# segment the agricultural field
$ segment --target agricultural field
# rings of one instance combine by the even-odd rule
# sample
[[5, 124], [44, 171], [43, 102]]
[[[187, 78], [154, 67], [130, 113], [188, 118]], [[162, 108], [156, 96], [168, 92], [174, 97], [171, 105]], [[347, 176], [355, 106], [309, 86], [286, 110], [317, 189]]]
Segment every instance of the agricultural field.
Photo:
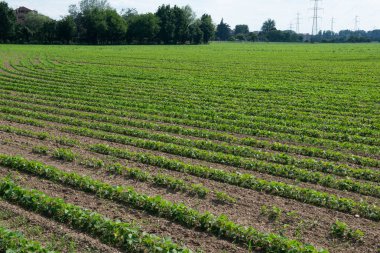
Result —
[[200, 46], [32, 46], [0, 45], [0, 249], [17, 249], [21, 252], [327, 252], [380, 252], [380, 44], [244, 44], [214, 43]]

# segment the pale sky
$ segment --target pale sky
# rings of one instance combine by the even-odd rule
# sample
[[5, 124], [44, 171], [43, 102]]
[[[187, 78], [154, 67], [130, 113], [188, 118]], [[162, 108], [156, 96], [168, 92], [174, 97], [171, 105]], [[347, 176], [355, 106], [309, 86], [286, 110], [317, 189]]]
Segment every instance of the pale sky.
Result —
[[[313, 12], [311, 9], [314, 3], [310, 0], [109, 0], [111, 6], [119, 11], [124, 8], [136, 8], [139, 13], [151, 12], [155, 12], [160, 4], [167, 4], [183, 6], [189, 4], [197, 14], [199, 16], [205, 13], [211, 14], [215, 24], [219, 23], [222, 17], [233, 29], [236, 24], [248, 24], [251, 31], [260, 29], [262, 24], [266, 19], [271, 18], [276, 21], [278, 29], [285, 30], [290, 28], [292, 23], [294, 31], [296, 28], [297, 18], [297, 13], [300, 13], [300, 32], [311, 33]], [[335, 21], [334, 31], [338, 31], [344, 29], [354, 29], [355, 25], [355, 16], [358, 16], [359, 23], [358, 24], [359, 29], [367, 30], [380, 29], [380, 0], [325, 0], [320, 3], [322, 9], [320, 12], [321, 20], [319, 28], [323, 30], [327, 30], [331, 29], [331, 21], [333, 17]], [[77, 4], [79, 0], [5, 0], [11, 7], [15, 8], [22, 6], [37, 10], [41, 13], [56, 19], [67, 14], [69, 4]]]

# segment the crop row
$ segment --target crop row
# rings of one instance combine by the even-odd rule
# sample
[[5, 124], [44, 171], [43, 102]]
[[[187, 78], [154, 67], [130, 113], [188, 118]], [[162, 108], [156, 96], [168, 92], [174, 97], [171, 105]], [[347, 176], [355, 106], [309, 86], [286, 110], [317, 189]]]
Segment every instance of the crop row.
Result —
[[[228, 172], [222, 170], [214, 169], [203, 166], [187, 164], [177, 160], [143, 153], [131, 152], [127, 150], [110, 147], [108, 145], [97, 144], [83, 146], [90, 151], [106, 155], [111, 155], [116, 157], [134, 161], [166, 169], [177, 171], [199, 177], [209, 179], [258, 191], [264, 191], [269, 194], [290, 198], [303, 202], [336, 210], [353, 214], [361, 213], [359, 214], [370, 219], [380, 219], [380, 215], [378, 212], [378, 207], [369, 205], [366, 203], [359, 203], [350, 199], [340, 198], [334, 195], [282, 183], [278, 182], [269, 182], [255, 177], [249, 174], [234, 173]], [[28, 136], [38, 138], [45, 135], [40, 132], [27, 131]], [[5, 131], [17, 134], [18, 129], [13, 127], [0, 127]], [[22, 133], [24, 135], [25, 129]]]
[[[362, 183], [349, 179], [337, 179], [329, 175], [328, 176], [316, 172], [312, 172], [294, 167], [284, 166], [279, 166], [274, 164], [249, 160], [235, 156], [214, 152], [208, 152], [197, 149], [191, 149], [176, 145], [146, 140], [129, 138], [125, 136], [105, 133], [84, 128], [64, 127], [62, 131], [84, 136], [111, 141], [143, 148], [165, 152], [172, 154], [179, 155], [191, 158], [214, 162], [269, 174], [303, 181], [341, 190], [346, 190], [376, 197], [380, 197], [380, 187], [369, 183]], [[367, 179], [375, 181], [380, 181], [380, 176], [375, 174], [375, 170], [351, 169], [349, 167], [348, 171], [354, 172], [356, 177]], [[347, 169], [342, 166], [339, 168], [331, 167], [322, 167], [320, 170], [324, 172], [331, 170], [342, 173], [343, 169]], [[75, 119], [67, 121], [70, 123], [75, 122]], [[59, 121], [65, 120], [62, 118], [55, 119]]]
[[5, 252], [9, 253], [14, 252], [18, 252], [22, 253], [23, 252], [46, 253], [54, 253], [56, 252], [48, 250], [42, 246], [39, 242], [33, 241], [25, 238], [21, 233], [10, 230], [0, 226], [0, 252]]
[[[133, 179], [142, 182], [146, 182], [173, 190], [178, 191], [185, 192], [191, 195], [196, 195], [201, 198], [203, 198], [210, 193], [211, 190], [201, 184], [190, 184], [181, 179], [176, 178], [163, 173], [154, 174], [144, 171], [138, 168], [132, 168], [124, 166], [119, 163], [107, 164], [102, 160], [98, 158], [87, 158], [83, 157], [69, 149], [60, 148], [55, 150], [53, 154], [53, 158], [69, 162], [73, 162], [75, 160], [77, 163], [86, 167], [95, 168], [97, 169], [102, 168], [108, 172], [112, 174], [121, 175], [129, 179]], [[48, 154], [49, 151], [47, 147], [41, 146], [37, 146], [33, 148], [34, 152], [44, 155]]]
[[[106, 155], [111, 155], [120, 158], [129, 160], [170, 170], [177, 171], [195, 176], [225, 183], [262, 192], [273, 195], [292, 199], [313, 205], [327, 208], [338, 211], [349, 213], [354, 215], [359, 214], [363, 217], [374, 220], [380, 220], [380, 208], [374, 205], [370, 205], [364, 202], [357, 202], [351, 199], [341, 198], [333, 194], [330, 194], [279, 182], [262, 180], [257, 178], [250, 174], [245, 174], [229, 172], [197, 165], [187, 164], [177, 160], [145, 153], [131, 152], [127, 150], [115, 148], [102, 144], [85, 146], [88, 150], [94, 152]], [[7, 127], [6, 130], [17, 134], [17, 128]], [[33, 137], [34, 132], [30, 131], [28, 133], [30, 137]], [[37, 132], [36, 138], [42, 134]]]
[[[334, 151], [311, 147], [303, 147], [279, 143], [272, 143], [268, 141], [259, 140], [251, 138], [238, 138], [232, 135], [218, 132], [213, 132], [200, 129], [184, 128], [179, 126], [159, 124], [138, 120], [134, 120], [113, 116], [109, 114], [87, 113], [71, 109], [69, 110], [62, 108], [68, 108], [81, 109], [71, 104], [52, 102], [41, 100], [35, 98], [32, 100], [28, 98], [20, 97], [15, 97], [7, 101], [8, 95], [0, 95], [3, 98], [7, 105], [19, 108], [29, 109], [33, 109], [34, 112], [41, 111], [60, 115], [69, 116], [77, 118], [88, 119], [125, 126], [129, 126], [184, 135], [189, 136], [199, 137], [231, 143], [240, 145], [244, 145], [261, 148], [266, 148], [275, 151], [279, 151], [293, 153], [313, 157], [318, 157], [334, 161], [342, 161], [360, 165], [378, 167], [380, 163], [378, 160], [354, 155], [349, 155]], [[237, 151], [235, 146], [232, 152], [242, 155], [253, 150], [246, 147], [239, 147]], [[286, 163], [290, 162], [294, 163], [293, 159], [286, 157]], [[211, 142], [201, 141], [207, 145], [211, 145]], [[18, 101], [26, 103], [24, 104], [16, 103], [12, 101]], [[230, 146], [227, 144], [223, 144], [224, 149]], [[29, 103], [33, 100], [33, 104]], [[278, 159], [281, 161], [285, 159]], [[34, 105], [39, 104], [39, 106]]]
[[[230, 125], [243, 131], [249, 131], [246, 129], [257, 130], [261, 130], [261, 134], [266, 135], [270, 134], [272, 132], [286, 133], [294, 135], [303, 135], [316, 138], [321, 138], [340, 141], [344, 141], [374, 145], [378, 144], [376, 137], [379, 133], [374, 133], [374, 138], [357, 136], [357, 131], [353, 130], [349, 133], [326, 133], [326, 131], [321, 131], [313, 130], [317, 127], [306, 127], [305, 123], [298, 125], [302, 128], [296, 128], [289, 126], [289, 124], [282, 126], [275, 120], [256, 119], [226, 119], [215, 117], [214, 113], [208, 115], [202, 111], [196, 111], [194, 114], [187, 111], [182, 111], [181, 108], [170, 107], [153, 109], [151, 106], [147, 107], [148, 102], [142, 101], [140, 102], [134, 101], [133, 105], [125, 101], [125, 95], [122, 100], [118, 104], [128, 108], [129, 111], [142, 112], [146, 112], [149, 108], [153, 113], [163, 114], [164, 110], [170, 109], [172, 110], [169, 116], [180, 118], [186, 112], [186, 116], [190, 119], [205, 122], [210, 122], [225, 125]], [[71, 88], [69, 92], [74, 92]], [[172, 115], [174, 111], [176, 114]], [[368, 135], [368, 129], [367, 133], [364, 135]]]
[[[22, 72], [14, 72], [14, 74], [24, 76], [29, 76], [41, 79], [41, 76], [44, 76], [46, 81], [52, 81], [68, 83], [73, 83], [74, 85], [74, 80], [63, 76], [70, 74], [77, 77], [75, 83], [82, 82], [95, 84], [97, 88], [100, 83], [103, 86], [105, 82], [109, 82], [109, 76], [108, 79], [102, 79], [105, 77], [101, 75], [96, 77], [92, 77], [87, 75], [85, 77], [76, 71], [68, 72], [67, 67], [65, 69], [56, 73], [52, 74], [51, 69], [46, 73], [41, 73], [36, 74], [36, 71], [39, 72], [39, 69], [35, 69], [25, 72], [25, 69], [19, 71]], [[230, 100], [219, 102], [219, 99], [227, 96], [229, 97], [233, 94], [241, 99], [244, 93], [233, 93], [222, 90], [226, 93], [221, 93], [221, 90], [217, 90], [217, 95], [212, 93], [207, 95], [207, 101], [208, 103], [214, 99], [228, 108], [233, 108], [234, 111], [238, 110], [242, 108], [246, 108], [246, 106], [250, 106], [250, 111], [258, 105], [258, 101], [249, 101], [249, 103], [241, 100], [239, 104], [241, 106], [231, 104], [235, 100]], [[180, 87], [176, 86], [175, 88], [176, 94], [175, 99], [176, 97], [177, 103], [179, 98], [184, 98], [181, 100], [181, 104], [185, 104], [189, 101], [189, 97], [186, 97], [186, 94], [181, 94], [177, 92]], [[144, 83], [144, 91], [151, 93], [152, 91], [158, 92], [159, 97], [161, 92], [160, 87], [157, 87], [157, 85], [151, 85], [149, 89], [147, 86], [147, 83]], [[260, 104], [264, 103], [268, 103], [268, 106], [271, 106], [271, 102], [261, 99], [260, 100]], [[133, 90], [138, 91], [139, 86], [132, 86], [128, 88]], [[168, 82], [164, 93], [170, 92], [167, 88], [170, 84]], [[193, 106], [198, 103], [196, 101], [191, 101], [190, 105]], [[286, 109], [288, 109], [290, 105], [288, 100], [282, 102], [287, 102]], [[117, 83], [117, 78], [113, 83], [115, 87], [118, 87]], [[340, 110], [342, 114], [348, 112]], [[357, 111], [358, 108], [349, 108]], [[197, 91], [202, 88], [197, 86]], [[120, 88], [123, 88], [122, 84], [119, 84]], [[320, 113], [322, 109], [319, 108], [318, 113]], [[204, 102], [206, 100], [202, 100], [200, 103]], [[357, 113], [356, 111], [356, 116], [360, 116]], [[304, 108], [303, 106], [296, 108]], [[26, 67], [31, 67], [29, 66], [23, 66]], [[256, 116], [257, 113], [254, 111]], [[227, 87], [222, 87], [225, 89]], [[325, 106], [327, 104], [322, 104]], [[17, 69], [17, 66], [14, 67]], [[336, 110], [339, 110], [337, 107]], [[54, 70], [57, 71], [57, 69]], [[142, 80], [139, 81], [142, 82]]]
[[[225, 215], [215, 216], [210, 213], [201, 213], [182, 204], [173, 203], [158, 196], [152, 197], [136, 192], [133, 188], [129, 187], [112, 186], [105, 183], [72, 173], [68, 173], [51, 166], [47, 166], [39, 162], [31, 161], [18, 157], [4, 155], [0, 155], [0, 165], [36, 175], [58, 183], [75, 187], [86, 192], [93, 193], [100, 197], [108, 199], [115, 200], [166, 218], [174, 221], [189, 227], [197, 228], [228, 239], [238, 242], [242, 242], [255, 248], [260, 248], [267, 252], [318, 252], [315, 248], [309, 245], [306, 246], [296, 241], [287, 239], [283, 237], [273, 234], [264, 234], [257, 231], [251, 227], [246, 227], [238, 225], [231, 221]], [[14, 193], [12, 188], [17, 188], [10, 183], [4, 181], [0, 183], [0, 193], [9, 199], [14, 200], [16, 195], [20, 196], [19, 201], [26, 198], [21, 196], [26, 191], [19, 188], [20, 194]], [[68, 215], [66, 209], [63, 217], [58, 217], [62, 210], [52, 213], [48, 206], [42, 197], [35, 197], [31, 200], [36, 200], [37, 210], [41, 208], [45, 210], [53, 217], [57, 219], [65, 219]], [[74, 227], [85, 229], [89, 226], [75, 223], [71, 220], [68, 222]], [[118, 231], [112, 231], [114, 236], [119, 235]], [[175, 245], [170, 243], [173, 250]]]
[[280, 182], [259, 179], [249, 174], [234, 173], [202, 166], [186, 164], [177, 160], [143, 153], [129, 152], [131, 151], [111, 147], [103, 144], [90, 145], [90, 150], [105, 155], [109, 155], [171, 170], [179, 171], [184, 173], [225, 183], [238, 186], [273, 195], [296, 200], [305, 203], [355, 215], [358, 214], [363, 217], [377, 221], [380, 221], [380, 208], [374, 205], [371, 205], [365, 202], [357, 202], [351, 199], [345, 198], [341, 198], [333, 194], [325, 193]]
[[53, 219], [64, 224], [70, 225], [74, 229], [85, 232], [105, 243], [113, 247], [118, 247], [131, 252], [139, 252], [144, 248], [152, 252], [191, 252], [189, 249], [183, 248], [170, 241], [142, 231], [134, 225], [129, 223], [111, 220], [93, 211], [70, 204], [65, 203], [62, 199], [50, 197], [42, 193], [35, 190], [28, 190], [20, 187], [10, 180], [6, 178], [0, 180], [0, 194], [3, 199], [45, 216]]
[[[312, 172], [292, 166], [281, 166], [269, 163], [245, 159], [236, 156], [223, 154], [218, 152], [205, 151], [193, 148], [188, 148], [173, 144], [169, 144], [153, 141], [129, 138], [122, 135], [111, 134], [99, 131], [90, 130], [85, 128], [67, 127], [63, 127], [62, 131], [88, 137], [124, 144], [146, 149], [153, 150], [195, 159], [232, 166], [244, 169], [297, 180], [310, 183], [318, 184], [323, 186], [342, 190], [346, 190], [360, 193], [366, 195], [380, 197], [380, 187], [370, 183], [366, 183], [356, 182], [350, 179], [338, 179], [330, 175], [326, 175], [318, 172]], [[378, 182], [380, 181], [380, 171], [376, 176], [376, 171], [369, 170], [351, 169], [356, 177], [360, 177]], [[342, 171], [336, 168], [335, 171]], [[369, 172], [365, 174], [362, 172]]]
[[[358, 140], [348, 135], [342, 139], [341, 137], [338, 142], [332, 140], [320, 138], [304, 136], [300, 136], [293, 134], [268, 131], [257, 128], [251, 128], [235, 126], [229, 122], [213, 122], [216, 121], [210, 118], [204, 119], [200, 119], [198, 115], [186, 113], [187, 114], [180, 113], [173, 111], [165, 113], [162, 111], [154, 110], [147, 108], [149, 109], [128, 109], [129, 112], [123, 114], [133, 114], [134, 119], [135, 118], [154, 120], [162, 120], [167, 123], [174, 123], [222, 131], [226, 131], [264, 137], [273, 137], [285, 140], [304, 142], [315, 145], [321, 145], [331, 147], [339, 146], [340, 148], [352, 150], [362, 150], [365, 152], [376, 152], [376, 146], [371, 146], [372, 144], [376, 144], [375, 138], [364, 138], [366, 143], [371, 144], [370, 146], [361, 144]], [[120, 104], [116, 105], [108, 103], [105, 103], [106, 107], [124, 109], [124, 113], [126, 108]], [[18, 85], [17, 87], [13, 86], [9, 89], [16, 90], [26, 90], [30, 93], [30, 89], [24, 89]], [[78, 100], [81, 100], [80, 104], [89, 99], [79, 96]], [[96, 103], [89, 103], [98, 106], [102, 102], [98, 98]], [[54, 92], [50, 89], [45, 89], [52, 97]], [[61, 96], [71, 96], [68, 93]], [[35, 89], [33, 93], [38, 93]], [[356, 144], [351, 141], [359, 142]], [[346, 137], [350, 139], [343, 139]], [[129, 106], [132, 103], [128, 103]]]
[[[218, 144], [210, 142], [197, 140], [189, 140], [167, 135], [151, 133], [135, 129], [124, 128], [109, 124], [82, 121], [75, 118], [51, 115], [40, 112], [33, 112], [7, 107], [0, 107], [0, 112], [16, 115], [21, 115], [54, 122], [77, 126], [81, 126], [92, 129], [98, 129], [109, 132], [132, 136], [140, 138], [151, 139], [162, 142], [178, 144], [182, 146], [193, 147], [203, 150], [208, 150], [230, 154], [237, 156], [237, 160], [241, 156], [287, 165], [294, 165], [295, 167], [304, 168], [308, 170], [315, 171], [325, 172], [341, 176], [351, 176], [360, 179], [375, 181], [379, 181], [380, 178], [373, 175], [374, 171], [369, 169], [355, 169], [345, 165], [336, 165], [330, 162], [316, 161], [312, 159], [297, 159], [285, 154], [274, 154], [255, 150], [247, 147], [235, 146], [231, 146], [227, 144]], [[124, 144], [135, 145], [128, 142], [128, 137], [121, 137], [117, 135], [110, 136], [109, 134], [107, 140], [122, 142]], [[86, 130], [79, 131], [75, 128], [69, 128], [68, 131], [88, 136], [95, 137], [97, 132]], [[365, 162], [377, 168], [379, 161], [367, 158], [364, 160], [356, 160], [359, 162]], [[31, 125], [44, 124], [35, 121], [31, 121]], [[23, 119], [17, 119], [14, 121], [22, 123]], [[5, 119], [13, 121], [12, 118], [5, 117]], [[193, 153], [191, 158], [196, 158]], [[27, 123], [28, 119], [23, 120]], [[226, 164], [230, 166], [235, 164]], [[101, 138], [104, 138], [104, 134]]]
[[[80, 119], [89, 119], [99, 121], [98, 129], [125, 134], [132, 134], [137, 137], [146, 138], [175, 143], [188, 146], [192, 146], [211, 149], [215, 151], [221, 151], [238, 155], [277, 161], [287, 164], [296, 163], [291, 157], [283, 157], [282, 154], [280, 159], [272, 158], [273, 154], [266, 154], [262, 152], [244, 147], [236, 147], [232, 148], [227, 144], [217, 144], [204, 141], [190, 140], [185, 141], [178, 138], [146, 132], [135, 130], [131, 132], [120, 126], [107, 124], [103, 122], [121, 125], [127, 125], [135, 127], [152, 129], [154, 130], [165, 131], [190, 135], [194, 135], [198, 137], [207, 137], [211, 134], [216, 134], [218, 139], [230, 142], [234, 141], [240, 144], [255, 144], [256, 140], [248, 138], [239, 139], [233, 136], [214, 133], [209, 133], [208, 131], [202, 132], [202, 130], [190, 129], [182, 128], [174, 126], [159, 125], [140, 121], [134, 121], [113, 116], [90, 113], [86, 113], [70, 110], [65, 110], [61, 108], [46, 106], [38, 106], [30, 104], [23, 104], [12, 102], [13, 98], [11, 101], [5, 101], [1, 104], [26, 109], [33, 110], [33, 112], [46, 112], [66, 116], [75, 117], [73, 124], [80, 126], [93, 127], [94, 123], [81, 121]], [[351, 155], [343, 155], [337, 152], [322, 152], [319, 150], [318, 154], [324, 154], [321, 158], [346, 161], [360, 165], [379, 167], [380, 162], [374, 159]], [[315, 150], [305, 147], [303, 152], [298, 151], [298, 153], [309, 155]], [[298, 147], [289, 147], [289, 145], [281, 144], [284, 146], [273, 148], [285, 150], [295, 149]], [[27, 98], [20, 101], [30, 102]], [[266, 142], [260, 141], [256, 146]], [[67, 123], [68, 120], [62, 120]], [[55, 118], [51, 116], [53, 120]]]

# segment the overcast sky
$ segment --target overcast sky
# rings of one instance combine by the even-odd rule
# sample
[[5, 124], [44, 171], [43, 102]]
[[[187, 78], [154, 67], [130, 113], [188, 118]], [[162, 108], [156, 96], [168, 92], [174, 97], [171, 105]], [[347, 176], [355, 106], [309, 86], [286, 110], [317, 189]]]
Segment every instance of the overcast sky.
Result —
[[[309, 0], [190, 0], [109, 0], [112, 6], [118, 10], [125, 8], [136, 8], [139, 13], [151, 12], [155, 12], [158, 6], [162, 4], [169, 4], [183, 6], [189, 4], [199, 16], [205, 13], [211, 14], [215, 23], [219, 23], [222, 17], [232, 28], [237, 24], [248, 24], [251, 30], [259, 30], [263, 22], [269, 18], [275, 19], [278, 29], [289, 29], [292, 25], [294, 31], [296, 28], [297, 18], [297, 13], [300, 13], [300, 31], [311, 33], [313, 12], [311, 9], [313, 6], [313, 2]], [[358, 16], [359, 23], [358, 28], [366, 30], [380, 29], [380, 0], [325, 0], [319, 4], [324, 9], [320, 11], [320, 16], [322, 17], [320, 29], [327, 30], [331, 28], [331, 19], [335, 18], [334, 30], [337, 31], [343, 29], [354, 29], [355, 25], [355, 16]], [[79, 0], [5, 0], [11, 7], [16, 8], [20, 6], [24, 6], [38, 11], [53, 18], [57, 19], [67, 14], [69, 4], [76, 4]]]

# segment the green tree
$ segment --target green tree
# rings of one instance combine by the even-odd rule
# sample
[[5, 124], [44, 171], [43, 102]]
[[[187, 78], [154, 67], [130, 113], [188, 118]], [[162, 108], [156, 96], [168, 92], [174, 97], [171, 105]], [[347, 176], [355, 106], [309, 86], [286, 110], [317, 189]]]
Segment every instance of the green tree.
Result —
[[204, 34], [201, 28], [202, 24], [202, 21], [198, 19], [197, 19], [190, 25], [189, 29], [190, 37], [190, 42], [193, 44], [200, 44], [202, 43], [204, 38]]
[[174, 20], [173, 13], [171, 8], [170, 5], [163, 5], [161, 6], [160, 6], [155, 14], [159, 19], [160, 23], [160, 30], [158, 34], [158, 40], [163, 43], [166, 44], [173, 42], [174, 38], [175, 25]]
[[0, 2], [0, 41], [5, 41], [11, 38], [14, 34], [15, 28], [16, 18], [13, 11], [8, 5], [6, 2]]
[[258, 39], [258, 35], [256, 33], [252, 32], [250, 32], [247, 37], [247, 40], [253, 42], [257, 41]]
[[83, 13], [81, 14], [80, 23], [83, 29], [82, 31], [82, 35], [81, 36], [83, 41], [87, 43], [94, 44], [98, 44], [103, 42], [107, 32], [107, 25], [105, 16], [105, 12], [99, 9], [93, 9], [91, 10], [87, 10]]
[[46, 22], [45, 22], [40, 30], [40, 34], [42, 42], [47, 43], [53, 43], [56, 39], [56, 33], [57, 35], [56, 28], [57, 22], [54, 20], [50, 20]]
[[121, 43], [125, 40], [127, 29], [127, 24], [125, 20], [114, 10], [110, 9], [106, 9], [105, 12], [106, 26], [107, 24], [106, 36], [105, 40], [113, 44], [117, 43]]
[[32, 35], [32, 31], [27, 27], [19, 24], [17, 24], [15, 30], [16, 36], [16, 41], [20, 43], [29, 43], [31, 39]]
[[35, 12], [31, 12], [26, 15], [25, 20], [24, 26], [28, 28], [31, 33], [31, 40], [35, 41], [36, 42], [43, 42], [44, 40], [44, 32], [48, 32], [49, 34], [49, 31], [44, 31], [44, 26], [47, 30], [49, 25], [44, 24], [48, 23], [52, 24], [53, 20], [50, 18], [44, 15]]
[[203, 42], [207, 44], [214, 36], [215, 32], [215, 25], [213, 24], [211, 16], [207, 14], [203, 14], [201, 18], [201, 21], [200, 28], [203, 33]]
[[183, 7], [182, 8], [183, 11], [188, 24], [190, 25], [194, 23], [197, 19], [196, 14], [193, 10], [190, 5], [187, 5]]
[[261, 29], [263, 33], [267, 33], [278, 30], [276, 28], [276, 24], [274, 20], [270, 19], [269, 19], [267, 20], [263, 23], [263, 24]]
[[184, 44], [189, 38], [189, 24], [190, 26], [189, 20], [185, 13], [184, 9], [181, 8], [177, 6], [174, 6], [172, 10], [174, 20], [173, 21], [175, 25], [173, 41], [175, 44], [179, 43]]
[[71, 16], [67, 16], [61, 20], [57, 22], [57, 38], [63, 42], [68, 44], [71, 40], [72, 41], [75, 36], [76, 32], [76, 25], [73, 17]]
[[138, 41], [136, 42], [140, 43], [151, 43], [155, 41], [158, 33], [160, 30], [158, 17], [151, 13], [147, 14], [137, 15], [130, 18], [129, 23], [127, 34], [127, 40], [130, 42]]
[[217, 27], [216, 32], [216, 36], [218, 40], [225, 41], [229, 40], [231, 34], [231, 30], [229, 25], [225, 23], [224, 22], [223, 18], [220, 23]]
[[249, 29], [248, 25], [236, 25], [235, 27], [234, 34], [236, 35], [240, 34], [245, 35], [249, 34]]

